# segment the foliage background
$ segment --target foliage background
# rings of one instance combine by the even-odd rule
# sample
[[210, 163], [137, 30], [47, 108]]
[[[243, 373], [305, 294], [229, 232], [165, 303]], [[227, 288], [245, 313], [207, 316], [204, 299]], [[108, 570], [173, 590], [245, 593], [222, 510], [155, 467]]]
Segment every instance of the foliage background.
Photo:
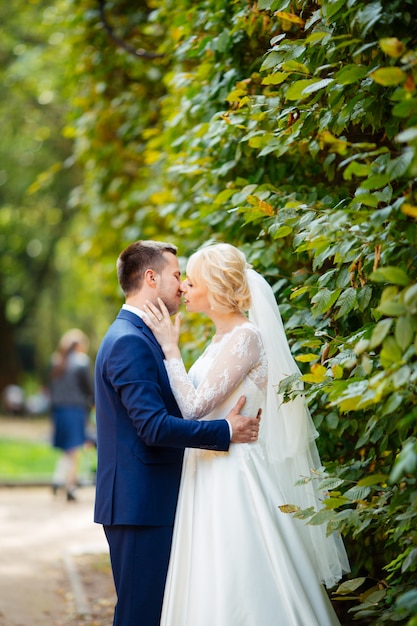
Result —
[[[417, 347], [416, 222], [417, 122], [416, 61], [417, 9], [413, 0], [319, 0], [269, 0], [141, 1], [59, 0], [51, 4], [34, 0], [23, 8], [29, 25], [32, 15], [42, 16], [38, 34], [33, 27], [24, 32], [13, 11], [7, 15], [10, 41], [4, 47], [3, 94], [21, 98], [24, 91], [32, 105], [40, 83], [31, 80], [46, 70], [55, 97], [42, 107], [42, 120], [55, 142], [42, 139], [43, 164], [19, 177], [1, 203], [2, 236], [10, 255], [1, 256], [2, 278], [0, 290], [9, 308], [7, 322], [23, 336], [47, 325], [81, 324], [93, 335], [93, 349], [121, 302], [114, 280], [114, 260], [123, 245], [137, 238], [166, 239], [178, 244], [184, 257], [208, 240], [225, 240], [241, 247], [250, 262], [267, 276], [276, 293], [293, 351], [300, 364], [312, 412], [321, 435], [318, 446], [331, 474], [324, 482], [331, 495], [323, 512], [299, 512], [311, 523], [325, 523], [344, 532], [352, 563], [352, 577], [334, 597], [344, 599], [362, 623], [417, 623], [416, 442], [416, 351]], [[25, 269], [32, 230], [40, 241], [56, 239], [55, 254], [47, 252], [57, 283], [45, 278], [31, 325], [10, 314], [10, 298], [22, 295], [35, 282]], [[34, 132], [17, 121], [4, 136], [2, 149], [12, 171], [19, 171], [17, 135], [33, 142]], [[207, 324], [196, 334], [194, 317], [183, 330], [183, 345], [190, 362], [211, 331]], [[10, 285], [11, 252], [19, 249], [17, 234], [22, 242], [22, 267]], [[51, 202], [60, 234], [46, 221]], [[51, 303], [60, 316], [58, 324], [50, 318]], [[34, 56], [39, 60], [34, 70], [29, 61]]]

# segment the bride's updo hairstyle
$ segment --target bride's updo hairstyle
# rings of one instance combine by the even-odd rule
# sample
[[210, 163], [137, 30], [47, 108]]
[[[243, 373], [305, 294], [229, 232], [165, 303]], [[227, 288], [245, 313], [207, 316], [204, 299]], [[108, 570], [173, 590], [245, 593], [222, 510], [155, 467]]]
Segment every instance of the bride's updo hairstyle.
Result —
[[249, 310], [251, 303], [250, 292], [245, 271], [248, 266], [245, 257], [242, 252], [232, 245], [225, 243], [215, 243], [200, 249], [189, 258], [187, 265], [187, 275], [199, 285], [207, 288], [209, 302], [212, 309], [223, 313], [236, 312], [245, 312]]

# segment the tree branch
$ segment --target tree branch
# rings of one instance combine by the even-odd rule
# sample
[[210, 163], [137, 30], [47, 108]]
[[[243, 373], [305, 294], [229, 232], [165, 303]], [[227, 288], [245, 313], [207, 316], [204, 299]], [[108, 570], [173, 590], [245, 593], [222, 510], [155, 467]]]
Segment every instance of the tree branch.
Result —
[[102, 24], [105, 30], [113, 42], [119, 47], [123, 49], [130, 54], [138, 58], [152, 59], [161, 58], [165, 55], [159, 53], [147, 51], [141, 48], [136, 48], [123, 40], [115, 34], [114, 30], [107, 20], [105, 13], [105, 0], [98, 0], [99, 6], [100, 15]]

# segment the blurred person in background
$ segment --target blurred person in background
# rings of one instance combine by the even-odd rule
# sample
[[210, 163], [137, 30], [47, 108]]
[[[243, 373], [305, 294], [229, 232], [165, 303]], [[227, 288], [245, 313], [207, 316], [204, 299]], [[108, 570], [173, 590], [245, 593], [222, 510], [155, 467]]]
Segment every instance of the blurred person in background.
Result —
[[79, 452], [88, 438], [86, 432], [88, 421], [94, 402], [94, 383], [91, 362], [87, 354], [89, 343], [87, 336], [80, 329], [70, 329], [61, 338], [56, 351], [52, 356], [49, 384], [51, 405], [51, 415], [53, 426], [52, 445], [61, 450], [62, 454], [58, 460], [53, 477], [52, 486], [55, 495], [59, 488], [64, 488], [68, 501], [76, 501], [75, 491], [78, 484], [78, 464]]
[[25, 402], [24, 392], [22, 388], [15, 384], [10, 384], [3, 389], [2, 396], [2, 407], [6, 414], [9, 414], [15, 416], [20, 416], [24, 414]]

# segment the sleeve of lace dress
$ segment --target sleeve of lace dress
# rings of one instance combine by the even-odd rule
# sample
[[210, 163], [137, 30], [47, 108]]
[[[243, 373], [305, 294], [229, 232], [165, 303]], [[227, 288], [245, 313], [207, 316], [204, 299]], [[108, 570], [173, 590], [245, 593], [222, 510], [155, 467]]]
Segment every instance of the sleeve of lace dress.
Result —
[[217, 358], [197, 387], [194, 386], [188, 375], [182, 360], [176, 359], [169, 359], [165, 364], [174, 396], [185, 419], [200, 419], [209, 413], [228, 396], [247, 374], [259, 361], [262, 348], [261, 339], [255, 330], [248, 325], [237, 329], [224, 339], [218, 353]]

